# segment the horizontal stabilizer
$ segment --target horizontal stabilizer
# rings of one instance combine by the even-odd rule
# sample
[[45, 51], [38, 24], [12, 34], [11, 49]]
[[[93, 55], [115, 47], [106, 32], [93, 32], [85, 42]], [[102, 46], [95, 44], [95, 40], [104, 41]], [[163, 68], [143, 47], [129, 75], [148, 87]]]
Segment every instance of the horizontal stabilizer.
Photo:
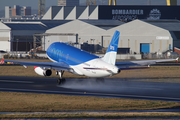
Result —
[[[177, 58], [175, 59], [163, 59], [149, 60], [134, 61], [120, 61], [116, 62], [116, 66], [120, 68], [122, 71], [125, 67], [126, 70], [126, 68], [130, 68], [132, 66], [147, 66], [153, 65], [157, 63], [164, 62], [175, 61], [179, 60]], [[137, 68], [140, 69], [142, 68]], [[134, 67], [131, 68], [132, 69]]]

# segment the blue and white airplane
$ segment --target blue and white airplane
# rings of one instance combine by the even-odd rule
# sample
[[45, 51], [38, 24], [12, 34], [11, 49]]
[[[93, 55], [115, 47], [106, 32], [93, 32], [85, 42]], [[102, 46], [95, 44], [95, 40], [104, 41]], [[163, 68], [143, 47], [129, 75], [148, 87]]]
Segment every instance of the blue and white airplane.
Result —
[[4, 62], [9, 62], [18, 63], [24, 66], [37, 66], [33, 68], [37, 74], [44, 76], [50, 76], [52, 73], [51, 69], [55, 69], [57, 70], [56, 74], [60, 76], [60, 78], [58, 78], [57, 83], [60, 84], [66, 79], [62, 78], [63, 76], [64, 71], [67, 71], [77, 75], [82, 75], [90, 77], [99, 78], [101, 78], [114, 75], [120, 73], [121, 70], [130, 69], [134, 69], [137, 67], [130, 67], [133, 66], [140, 66], [156, 64], [158, 62], [174, 61], [179, 59], [165, 59], [153, 60], [133, 61], [126, 61], [116, 62], [116, 57], [117, 51], [120, 32], [116, 30], [109, 46], [105, 55], [101, 58], [93, 54], [91, 54], [82, 50], [66, 44], [65, 43], [57, 42], [51, 44], [47, 50], [47, 55], [49, 59], [54, 62], [36, 62], [18, 61], [4, 60]]

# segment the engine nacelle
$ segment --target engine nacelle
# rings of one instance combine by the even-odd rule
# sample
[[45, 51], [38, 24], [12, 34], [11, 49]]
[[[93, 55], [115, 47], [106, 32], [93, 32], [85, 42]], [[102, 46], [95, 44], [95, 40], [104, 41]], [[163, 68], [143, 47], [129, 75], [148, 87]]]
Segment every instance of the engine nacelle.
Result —
[[51, 76], [52, 72], [50, 69], [44, 69], [40, 67], [34, 67], [34, 71], [39, 75], [44, 76]]

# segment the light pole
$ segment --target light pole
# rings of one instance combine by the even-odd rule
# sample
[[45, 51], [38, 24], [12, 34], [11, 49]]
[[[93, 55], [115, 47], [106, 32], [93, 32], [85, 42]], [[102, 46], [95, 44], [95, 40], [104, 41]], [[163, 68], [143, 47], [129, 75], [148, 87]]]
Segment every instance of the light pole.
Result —
[[17, 54], [18, 46], [18, 40], [20, 39], [15, 39], [17, 40], [16, 45], [16, 52]]
[[94, 40], [96, 39], [91, 39], [91, 42], [92, 40], [94, 45]]
[[81, 44], [80, 41], [81, 38], [79, 38], [79, 44]]

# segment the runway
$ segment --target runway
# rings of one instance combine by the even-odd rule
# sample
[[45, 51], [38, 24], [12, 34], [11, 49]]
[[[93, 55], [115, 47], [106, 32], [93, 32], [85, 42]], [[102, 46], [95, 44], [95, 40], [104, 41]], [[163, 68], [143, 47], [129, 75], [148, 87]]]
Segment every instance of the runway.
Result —
[[[173, 101], [180, 102], [180, 83], [169, 83], [155, 82], [137, 81], [137, 78], [131, 79], [109, 78], [105, 78], [104, 81], [96, 81], [96, 79], [88, 78], [66, 78], [66, 83], [63, 85], [57, 85], [56, 82], [57, 78], [35, 77], [20, 77], [4, 76], [0, 76], [0, 91], [22, 92], [39, 93], [57, 94], [70, 95], [92, 96], [101, 97], [109, 97], [124, 98], [137, 99], [158, 100]], [[172, 78], [167, 78], [170, 79]]]

